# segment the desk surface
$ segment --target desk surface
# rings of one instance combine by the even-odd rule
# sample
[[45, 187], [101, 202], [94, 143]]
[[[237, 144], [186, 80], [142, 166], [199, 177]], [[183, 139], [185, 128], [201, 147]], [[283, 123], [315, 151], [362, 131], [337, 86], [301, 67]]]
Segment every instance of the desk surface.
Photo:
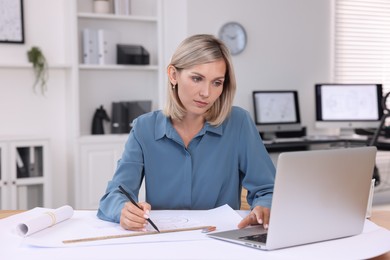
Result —
[[[371, 215], [370, 220], [378, 225], [390, 230], [390, 211], [380, 210], [374, 211], [376, 210], [374, 210]], [[390, 252], [387, 253], [382, 255], [374, 258], [372, 259], [379, 260], [390, 260]]]
[[[384, 210], [374, 210], [372, 212], [370, 220], [378, 225], [388, 229], [390, 230], [390, 211]], [[24, 211], [22, 210], [0, 210], [0, 219], [1, 219], [20, 213]], [[390, 252], [387, 252], [387, 253], [377, 257], [376, 257], [372, 259], [379, 260], [390, 260]]]
[[0, 219], [1, 219], [14, 215], [25, 211], [23, 210], [0, 210]]

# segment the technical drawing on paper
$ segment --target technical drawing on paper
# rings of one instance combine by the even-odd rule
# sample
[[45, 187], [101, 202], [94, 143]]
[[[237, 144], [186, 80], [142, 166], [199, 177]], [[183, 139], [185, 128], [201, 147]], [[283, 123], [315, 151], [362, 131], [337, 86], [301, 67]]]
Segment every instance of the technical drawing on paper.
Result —
[[[160, 230], [169, 230], [173, 229], [186, 228], [198, 226], [200, 225], [200, 222], [195, 220], [191, 220], [191, 219], [185, 216], [165, 216], [167, 217], [160, 216], [162, 217], [153, 218], [153, 221], [159, 229]], [[154, 230], [153, 227], [152, 228], [150, 224], [148, 224], [147, 229], [150, 230]]]

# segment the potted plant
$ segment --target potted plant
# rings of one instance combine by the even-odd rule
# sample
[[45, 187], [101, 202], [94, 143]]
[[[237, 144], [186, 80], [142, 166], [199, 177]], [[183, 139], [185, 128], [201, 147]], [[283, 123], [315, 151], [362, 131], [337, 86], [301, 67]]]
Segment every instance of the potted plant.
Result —
[[34, 72], [35, 76], [35, 81], [33, 87], [34, 91], [35, 91], [37, 84], [40, 83], [41, 91], [43, 95], [47, 90], [48, 70], [48, 65], [45, 57], [39, 47], [34, 46], [27, 52], [28, 60], [28, 61], [32, 63], [33, 65]]

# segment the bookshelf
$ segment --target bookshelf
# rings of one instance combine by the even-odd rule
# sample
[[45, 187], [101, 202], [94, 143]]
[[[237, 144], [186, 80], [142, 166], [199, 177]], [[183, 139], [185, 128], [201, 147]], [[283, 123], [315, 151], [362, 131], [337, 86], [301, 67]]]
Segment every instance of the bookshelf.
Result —
[[[76, 5], [77, 15], [76, 21], [77, 61], [77, 78], [79, 106], [78, 113], [79, 118], [78, 135], [82, 137], [91, 135], [91, 123], [95, 109], [102, 105], [111, 117], [111, 110], [112, 102], [142, 100], [152, 100], [152, 109], [160, 108], [159, 97], [162, 90], [160, 76], [161, 72], [160, 65], [161, 57], [160, 50], [161, 38], [160, 27], [161, 29], [160, 1], [156, 0], [130, 0], [130, 15], [117, 15], [113, 13], [105, 14], [98, 14], [93, 12], [93, 0], [78, 0]], [[115, 44], [133, 44], [143, 46], [150, 54], [150, 65], [119, 65], [110, 63], [108, 64], [84, 64], [83, 61], [82, 29], [103, 30], [116, 33]], [[105, 123], [105, 134], [111, 134], [109, 123]], [[111, 11], [115, 9], [112, 6]]]
[[48, 139], [40, 138], [11, 138], [7, 137], [0, 140], [0, 209], [14, 209], [25, 210], [37, 207], [50, 207], [51, 201], [51, 196], [49, 186], [49, 162], [48, 153], [49, 143]]
[[[110, 122], [104, 122], [104, 135], [91, 135], [91, 129], [93, 115], [96, 109], [102, 105], [111, 119], [112, 117], [112, 102], [147, 100], [152, 100], [152, 111], [162, 106], [159, 102], [161, 98], [165, 84], [162, 74], [162, 23], [161, 12], [162, 0], [130, 0], [130, 15], [120, 15], [114, 14], [114, 9], [111, 5], [111, 13], [105, 14], [93, 13], [93, 0], [75, 0], [75, 19], [73, 33], [76, 53], [73, 65], [73, 93], [70, 97], [74, 104], [75, 131], [76, 143], [76, 150], [74, 160], [75, 169], [73, 177], [73, 182], [75, 186], [74, 200], [76, 208], [97, 208], [99, 201], [105, 190], [107, 184], [114, 174], [117, 162], [122, 153], [127, 134], [111, 134]], [[149, 65], [120, 65], [112, 63], [100, 64], [84, 64], [83, 55], [83, 37], [82, 33], [84, 29], [90, 29], [94, 31], [102, 30], [115, 32], [115, 44], [141, 45], [149, 52]], [[139, 198], [144, 199], [142, 190]]]

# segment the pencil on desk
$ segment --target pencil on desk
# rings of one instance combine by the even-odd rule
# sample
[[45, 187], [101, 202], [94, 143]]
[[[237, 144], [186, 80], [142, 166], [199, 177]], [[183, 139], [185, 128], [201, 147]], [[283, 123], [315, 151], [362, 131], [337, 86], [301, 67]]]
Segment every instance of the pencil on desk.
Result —
[[159, 232], [155, 231], [145, 232], [141, 232], [126, 234], [117, 235], [113, 235], [94, 237], [75, 239], [61, 241], [65, 244], [95, 241], [113, 239], [130, 237], [141, 236], [157, 234], [162, 233], [169, 233], [186, 231], [201, 230], [199, 229], [206, 230], [206, 232], [208, 232], [216, 230], [216, 226], [199, 226], [195, 227], [183, 228], [176, 229], [162, 230]]

